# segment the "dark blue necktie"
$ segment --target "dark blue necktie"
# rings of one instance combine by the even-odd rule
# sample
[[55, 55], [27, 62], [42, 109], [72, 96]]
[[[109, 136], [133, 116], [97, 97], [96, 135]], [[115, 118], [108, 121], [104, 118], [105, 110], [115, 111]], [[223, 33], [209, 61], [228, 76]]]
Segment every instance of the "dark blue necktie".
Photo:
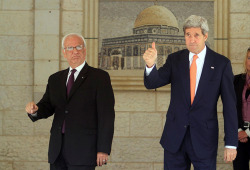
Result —
[[[67, 87], [67, 96], [69, 96], [70, 92], [71, 89], [74, 83], [74, 74], [76, 71], [76, 69], [73, 69], [71, 72], [71, 74], [68, 80]], [[65, 121], [63, 122], [62, 133], [66, 132], [65, 131]]]

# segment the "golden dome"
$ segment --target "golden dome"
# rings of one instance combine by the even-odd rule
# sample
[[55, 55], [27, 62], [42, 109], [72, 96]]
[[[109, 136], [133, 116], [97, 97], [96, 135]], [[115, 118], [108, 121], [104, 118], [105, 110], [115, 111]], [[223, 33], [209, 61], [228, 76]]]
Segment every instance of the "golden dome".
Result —
[[176, 18], [171, 11], [164, 7], [162, 6], [154, 5], [152, 6], [147, 8], [140, 12], [136, 19], [134, 24], [134, 28], [135, 28], [148, 25], [163, 25], [170, 26], [178, 28], [178, 24]]

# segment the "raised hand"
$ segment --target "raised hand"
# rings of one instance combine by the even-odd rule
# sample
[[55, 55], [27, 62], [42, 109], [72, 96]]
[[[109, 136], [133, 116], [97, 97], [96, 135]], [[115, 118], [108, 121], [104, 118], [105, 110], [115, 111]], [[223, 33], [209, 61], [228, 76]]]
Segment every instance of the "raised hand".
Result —
[[143, 58], [148, 68], [149, 66], [149, 68], [152, 67], [154, 65], [157, 57], [157, 51], [155, 47], [155, 42], [152, 43], [152, 48], [148, 48], [145, 52], [143, 56]]

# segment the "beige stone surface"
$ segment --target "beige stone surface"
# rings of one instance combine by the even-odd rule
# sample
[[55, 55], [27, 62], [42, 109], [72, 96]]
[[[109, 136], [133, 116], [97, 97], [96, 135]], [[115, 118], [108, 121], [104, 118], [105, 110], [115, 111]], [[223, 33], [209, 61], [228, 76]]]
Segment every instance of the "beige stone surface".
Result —
[[34, 133], [33, 126], [34, 128], [32, 121], [28, 118], [27, 114], [24, 109], [20, 111], [3, 111], [3, 135], [17, 136], [21, 135], [25, 136], [26, 135], [33, 135]]
[[220, 96], [217, 103], [217, 111], [218, 113], [223, 111], [223, 106], [222, 101]]
[[61, 43], [59, 41], [59, 36], [57, 35], [36, 35], [35, 38], [35, 44], [34, 55], [34, 59], [45, 59], [58, 60], [59, 58], [59, 54], [62, 49], [61, 47]]
[[29, 85], [33, 85], [33, 62], [31, 61], [1, 61], [0, 64], [1, 71], [0, 72], [0, 85], [22, 85], [20, 86]]
[[224, 163], [220, 164], [217, 164], [217, 170], [233, 170], [233, 166], [232, 163]]
[[[53, 117], [55, 116], [52, 116], [46, 119], [42, 119], [32, 123], [34, 124], [34, 135], [41, 136], [39, 135], [49, 136], [50, 134], [50, 130], [52, 125]], [[33, 121], [29, 120], [30, 121], [32, 122]]]
[[1, 0], [3, 1], [2, 4], [2, 9], [5, 10], [32, 10], [33, 6], [33, 0], [20, 0], [22, 1], [18, 0]]
[[13, 170], [13, 167], [12, 162], [0, 162], [0, 170]]
[[42, 161], [38, 162], [33, 161], [31, 162], [16, 162], [16, 160], [13, 164], [13, 170], [49, 170], [49, 163], [46, 161], [40, 162]]
[[170, 99], [170, 93], [172, 92], [164, 91], [158, 91], [156, 94], [157, 99], [156, 97], [157, 109], [156, 107], [157, 111], [163, 111], [167, 113], [168, 107], [169, 107]]
[[0, 11], [0, 23], [1, 27], [0, 31], [0, 35], [33, 35], [33, 12], [31, 11]]
[[163, 130], [165, 125], [166, 119], [167, 114], [166, 113], [162, 113], [162, 126], [163, 124], [162, 128]]
[[35, 72], [35, 82], [34, 80], [35, 85], [47, 85], [48, 79], [50, 75], [58, 71], [59, 71], [59, 62], [56, 60], [38, 60], [40, 61], [35, 61], [35, 66], [34, 64]]
[[155, 96], [154, 92], [136, 92], [136, 93], [132, 91], [115, 91], [115, 101], [116, 99], [115, 110], [118, 111], [138, 111], [142, 112], [143, 111], [150, 112], [155, 111]]
[[236, 64], [236, 63], [232, 65], [232, 67], [234, 75], [235, 75], [239, 74], [244, 73], [244, 67], [242, 63], [238, 64]]
[[38, 161], [46, 161], [48, 160], [47, 155], [49, 138], [48, 137], [40, 136], [36, 136], [32, 137], [28, 136], [1, 136], [0, 145], [0, 161], [25, 161], [29, 162]]
[[[34, 99], [36, 95], [38, 98], [41, 98], [44, 93], [46, 89], [46, 85], [48, 84], [44, 85], [40, 85], [34, 86]], [[36, 94], [37, 93], [39, 94]]]
[[66, 61], [60, 61], [60, 70], [63, 70], [68, 68], [69, 66], [68, 62]]
[[164, 163], [154, 163], [154, 169], [152, 170], [164, 170]]
[[246, 56], [247, 50], [250, 46], [250, 39], [231, 39], [230, 47], [229, 50], [230, 48], [230, 53], [231, 55], [229, 56], [232, 63], [243, 64], [244, 61]]
[[230, 38], [250, 38], [250, 15], [246, 13], [232, 13], [234, 14], [230, 14], [230, 29], [229, 34], [230, 32]]
[[8, 111], [20, 110], [24, 110], [25, 107], [27, 102], [32, 100], [32, 87], [30, 86], [0, 86], [0, 110], [6, 110], [4, 111], [10, 110]]
[[125, 163], [122, 162], [118, 163], [109, 163], [106, 165], [101, 167], [97, 167], [96, 170], [153, 170], [153, 165], [150, 163]]
[[247, 12], [249, 13], [250, 11], [250, 7], [249, 9], [250, 3], [250, 1], [248, 0], [230, 0], [230, 12], [237, 12], [244, 13], [242, 12], [247, 13]]
[[[223, 145], [221, 146], [224, 147], [224, 139], [225, 135], [224, 130], [224, 118], [222, 113], [218, 113], [218, 117], [219, 129], [219, 145]], [[220, 155], [222, 154], [221, 152]]]
[[[99, 33], [98, 26], [100, 27], [99, 24], [99, 17], [100, 19], [99, 10], [99, 0], [85, 0], [84, 3], [84, 10], [83, 8], [84, 13], [83, 26], [84, 26], [83, 31], [83, 35], [84, 33], [85, 37], [96, 38], [98, 38]], [[91, 9], [93, 10], [90, 10]]]
[[3, 111], [0, 110], [0, 135], [4, 134], [3, 133], [3, 113], [4, 115]]
[[115, 115], [115, 128], [114, 135], [115, 137], [124, 136], [129, 136], [130, 122], [130, 113], [126, 112], [116, 112]]
[[38, 35], [59, 35], [59, 10], [35, 10], [35, 34]]
[[162, 126], [163, 128], [162, 121], [162, 114], [160, 113], [143, 113], [137, 112], [135, 113], [131, 113], [130, 120], [130, 125], [131, 123], [130, 130], [130, 136], [134, 136], [151, 137], [160, 137], [162, 133]]
[[92, 36], [84, 35], [82, 36], [86, 37], [86, 45], [87, 43], [86, 49], [87, 47], [86, 56], [86, 60], [90, 66], [98, 68], [98, 39], [89, 39], [87, 38]]
[[0, 60], [16, 60], [20, 61], [27, 60], [32, 60], [33, 58], [33, 37], [31, 36], [0, 36], [0, 45], [1, 43], [0, 50]]
[[[83, 1], [81, 0], [64, 0], [62, 3], [62, 9], [65, 10], [83, 10]], [[87, 0], [83, 0], [85, 1]]]
[[115, 163], [116, 162], [128, 162], [132, 163], [138, 162], [136, 163], [151, 162], [162, 162], [163, 160], [163, 150], [159, 143], [160, 138], [138, 138], [140, 137], [127, 138], [123, 137], [125, 138], [116, 138], [113, 140], [112, 153], [111, 161]]
[[61, 25], [62, 30], [62, 34], [65, 35], [69, 33], [75, 32], [73, 33], [79, 33], [81, 34], [83, 30], [83, 12], [67, 11], [63, 11], [62, 14], [62, 27]]
[[40, 9], [45, 10], [43, 9], [52, 10], [58, 10], [60, 7], [60, 0], [35, 0], [35, 9]]

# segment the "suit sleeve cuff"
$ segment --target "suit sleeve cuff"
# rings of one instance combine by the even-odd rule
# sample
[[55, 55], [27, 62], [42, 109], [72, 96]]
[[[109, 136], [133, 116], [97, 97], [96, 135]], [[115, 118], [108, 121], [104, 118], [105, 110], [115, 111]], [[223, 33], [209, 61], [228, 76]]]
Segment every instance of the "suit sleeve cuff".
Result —
[[147, 77], [151, 72], [154, 67], [155, 67], [155, 63], [152, 67], [148, 68], [146, 64], [146, 66], [145, 73]]

